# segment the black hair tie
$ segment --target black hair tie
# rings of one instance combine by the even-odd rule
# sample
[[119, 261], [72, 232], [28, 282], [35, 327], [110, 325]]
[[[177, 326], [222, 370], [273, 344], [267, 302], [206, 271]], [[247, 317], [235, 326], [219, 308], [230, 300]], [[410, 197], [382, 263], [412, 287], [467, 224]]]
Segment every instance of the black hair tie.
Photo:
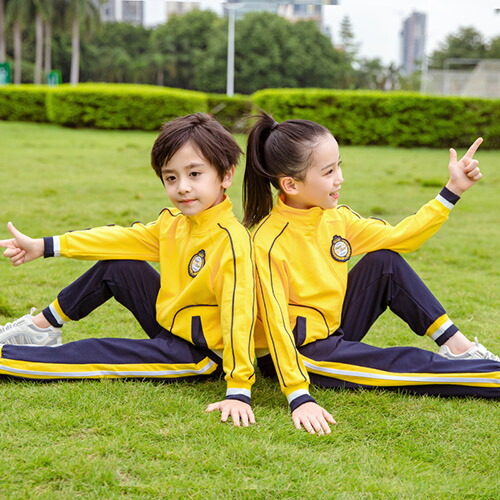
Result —
[[280, 124], [276, 121], [273, 121], [275, 122], [271, 125], [270, 130], [271, 131], [272, 131]]

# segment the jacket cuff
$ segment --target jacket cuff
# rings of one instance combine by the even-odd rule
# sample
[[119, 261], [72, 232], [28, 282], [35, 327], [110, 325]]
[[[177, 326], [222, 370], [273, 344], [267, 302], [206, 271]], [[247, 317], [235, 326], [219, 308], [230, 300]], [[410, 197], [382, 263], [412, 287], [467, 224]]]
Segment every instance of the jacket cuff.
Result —
[[301, 389], [293, 392], [287, 398], [291, 411], [292, 412], [300, 406], [308, 402], [316, 403], [315, 399], [309, 394], [308, 390]]
[[444, 187], [443, 188], [436, 198], [439, 202], [449, 209], [451, 210], [459, 200], [460, 198], [461, 197], [452, 192], [448, 189], [448, 188]]
[[45, 237], [43, 238], [44, 244], [44, 255], [43, 253], [44, 258], [54, 257], [56, 256], [55, 247], [55, 238], [53, 237]]
[[226, 394], [226, 398], [224, 399], [233, 400], [238, 400], [245, 403], [249, 405], [251, 405], [251, 394], [250, 390], [244, 389], [232, 388], [228, 388]]

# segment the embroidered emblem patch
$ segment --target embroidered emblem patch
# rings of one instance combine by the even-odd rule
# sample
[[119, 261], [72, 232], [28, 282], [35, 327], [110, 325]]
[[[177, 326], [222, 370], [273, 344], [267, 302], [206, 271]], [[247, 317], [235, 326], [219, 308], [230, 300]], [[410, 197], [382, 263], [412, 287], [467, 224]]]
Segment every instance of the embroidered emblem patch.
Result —
[[204, 250], [201, 250], [191, 257], [188, 267], [188, 272], [191, 277], [196, 277], [199, 272], [205, 264], [205, 255], [206, 255]]
[[333, 259], [339, 262], [345, 262], [349, 260], [352, 254], [352, 249], [350, 243], [345, 239], [337, 235], [333, 237], [332, 242], [331, 249], [330, 249]]

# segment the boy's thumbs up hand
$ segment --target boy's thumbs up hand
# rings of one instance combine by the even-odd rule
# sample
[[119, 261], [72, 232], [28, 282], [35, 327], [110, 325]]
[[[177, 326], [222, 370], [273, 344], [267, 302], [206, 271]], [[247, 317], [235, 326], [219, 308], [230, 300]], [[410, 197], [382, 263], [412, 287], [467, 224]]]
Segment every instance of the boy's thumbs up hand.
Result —
[[14, 266], [18, 266], [22, 264], [33, 260], [43, 255], [44, 247], [43, 239], [33, 239], [22, 233], [10, 222], [8, 222], [7, 227], [13, 238], [11, 239], [0, 240], [0, 247], [7, 248], [4, 252], [4, 256], [9, 259]]

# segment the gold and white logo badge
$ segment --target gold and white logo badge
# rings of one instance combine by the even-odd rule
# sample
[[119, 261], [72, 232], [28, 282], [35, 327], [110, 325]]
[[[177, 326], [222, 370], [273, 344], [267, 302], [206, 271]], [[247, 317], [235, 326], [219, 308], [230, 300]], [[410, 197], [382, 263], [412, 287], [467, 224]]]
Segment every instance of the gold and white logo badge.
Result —
[[201, 250], [191, 257], [188, 267], [188, 272], [191, 277], [196, 277], [199, 272], [205, 264], [205, 255], [206, 255], [204, 250]]
[[331, 249], [330, 249], [333, 259], [339, 262], [345, 262], [349, 260], [352, 254], [352, 249], [350, 243], [345, 239], [337, 235], [333, 237], [332, 242]]

